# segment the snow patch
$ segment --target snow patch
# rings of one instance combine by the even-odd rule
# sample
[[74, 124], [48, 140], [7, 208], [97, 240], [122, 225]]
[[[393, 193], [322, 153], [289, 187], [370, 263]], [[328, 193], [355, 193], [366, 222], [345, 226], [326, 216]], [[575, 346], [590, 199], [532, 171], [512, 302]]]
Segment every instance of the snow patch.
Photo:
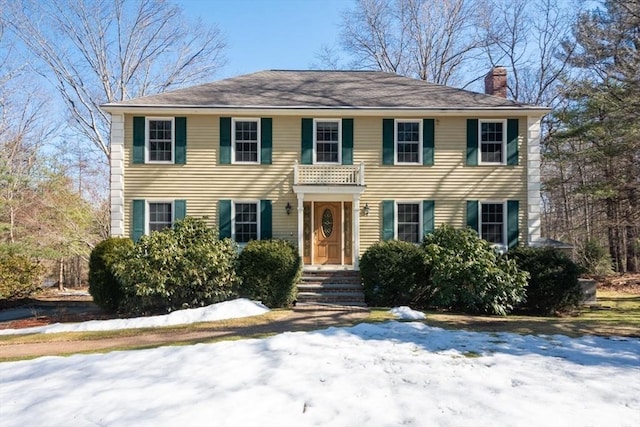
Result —
[[269, 311], [267, 307], [258, 302], [245, 299], [236, 299], [199, 308], [179, 310], [166, 315], [123, 319], [95, 320], [77, 323], [57, 323], [49, 325], [29, 328], [0, 330], [0, 335], [73, 332], [100, 331], [125, 329], [148, 328], [180, 325], [261, 315]]
[[407, 306], [396, 307], [391, 309], [390, 312], [397, 318], [403, 320], [416, 320], [425, 319], [425, 314], [419, 311], [414, 310]]

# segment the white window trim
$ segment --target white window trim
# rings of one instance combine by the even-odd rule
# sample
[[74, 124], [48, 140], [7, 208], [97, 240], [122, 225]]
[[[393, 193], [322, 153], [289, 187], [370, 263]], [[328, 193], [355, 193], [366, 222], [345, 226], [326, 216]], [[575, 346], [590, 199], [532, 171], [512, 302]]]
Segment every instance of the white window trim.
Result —
[[506, 200], [481, 200], [478, 204], [478, 233], [481, 238], [484, 239], [482, 235], [482, 208], [483, 204], [498, 204], [503, 206], [503, 225], [502, 229], [503, 239], [502, 243], [492, 243], [490, 244], [500, 252], [506, 252], [508, 248], [507, 240], [508, 240], [507, 232], [508, 214], [507, 208], [508, 208]]
[[[423, 120], [415, 119], [394, 119], [394, 165], [422, 165], [423, 161]], [[399, 162], [398, 159], [398, 123], [417, 123], [419, 127], [418, 153], [419, 157], [417, 162]]]
[[[313, 164], [324, 165], [342, 165], [342, 120], [334, 118], [313, 119]], [[317, 162], [317, 122], [336, 122], [338, 125], [338, 162]]]
[[398, 211], [398, 204], [417, 204], [419, 207], [419, 227], [418, 231], [419, 233], [417, 246], [421, 244], [424, 237], [423, 222], [423, 204], [422, 200], [395, 200], [394, 207], [394, 240], [398, 240], [398, 220], [399, 216]]
[[[175, 117], [145, 117], [145, 163], [156, 164], [175, 164]], [[150, 129], [149, 122], [152, 121], [171, 121], [171, 161], [164, 161], [150, 160], [150, 146], [149, 137]]]
[[251, 203], [256, 205], [256, 221], [257, 227], [256, 240], [261, 240], [261, 221], [260, 200], [250, 199], [232, 199], [231, 220], [231, 239], [235, 242], [242, 248], [249, 242], [243, 242], [241, 243], [236, 241], [236, 223], [235, 219], [236, 213], [236, 204], [247, 204]]
[[175, 222], [175, 200], [159, 199], [145, 199], [145, 235], [150, 235], [150, 204], [165, 203], [171, 204], [171, 227]]
[[[478, 141], [477, 145], [478, 151], [478, 165], [506, 165], [507, 149], [506, 145], [507, 139], [507, 119], [479, 119], [478, 122]], [[482, 123], [502, 123], [503, 128], [502, 153], [502, 162], [482, 162]]]
[[[232, 141], [231, 144], [232, 160], [232, 164], [261, 164], [261, 122], [260, 118], [255, 118], [253, 117], [249, 118], [239, 117], [237, 118], [232, 118], [231, 131], [232, 135], [231, 136]], [[236, 130], [235, 126], [236, 122], [257, 122], [257, 161], [236, 161]]]

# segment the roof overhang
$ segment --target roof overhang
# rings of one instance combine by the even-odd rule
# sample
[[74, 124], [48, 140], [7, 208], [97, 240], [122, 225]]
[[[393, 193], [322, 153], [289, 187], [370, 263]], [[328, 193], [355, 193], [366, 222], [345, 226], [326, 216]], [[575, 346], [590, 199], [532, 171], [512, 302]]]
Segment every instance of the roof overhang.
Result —
[[270, 115], [279, 116], [294, 115], [333, 116], [339, 111], [343, 115], [346, 111], [351, 116], [396, 116], [400, 113], [404, 116], [409, 117], [414, 116], [419, 117], [427, 115], [438, 116], [470, 116], [489, 117], [498, 114], [503, 115], [536, 116], [541, 117], [553, 110], [547, 107], [521, 106], [445, 108], [429, 107], [425, 108], [405, 107], [355, 107], [351, 106], [339, 107], [275, 106], [234, 106], [212, 105], [203, 106], [195, 105], [124, 105], [104, 104], [99, 107], [110, 114], [169, 114], [210, 115]]

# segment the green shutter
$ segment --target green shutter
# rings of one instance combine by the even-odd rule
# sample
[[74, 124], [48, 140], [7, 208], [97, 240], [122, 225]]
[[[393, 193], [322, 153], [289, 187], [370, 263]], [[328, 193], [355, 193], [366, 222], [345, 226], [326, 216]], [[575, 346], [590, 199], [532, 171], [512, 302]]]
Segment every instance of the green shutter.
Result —
[[184, 219], [186, 216], [186, 200], [175, 200], [174, 203], [174, 214], [175, 216], [174, 221]]
[[146, 125], [145, 121], [145, 117], [133, 117], [133, 164], [140, 164], [144, 163], [145, 159], [145, 129]]
[[519, 119], [507, 119], [507, 165], [518, 165], [518, 143]]
[[467, 119], [467, 140], [466, 165], [478, 165], [478, 119]]
[[272, 204], [271, 200], [260, 200], [260, 239], [263, 240], [272, 239]]
[[342, 165], [353, 165], [353, 119], [349, 118], [347, 119], [342, 119]]
[[261, 155], [260, 160], [261, 164], [272, 164], [272, 118], [261, 118]]
[[309, 118], [303, 118], [301, 122], [301, 164], [313, 164], [313, 119]]
[[507, 231], [508, 247], [511, 248], [518, 245], [519, 241], [519, 228], [518, 224], [519, 216], [519, 200], [507, 200]]
[[435, 228], [435, 202], [432, 200], [424, 200], [422, 208], [423, 210], [423, 236], [430, 233], [434, 232]]
[[479, 224], [478, 211], [479, 201], [467, 201], [466, 213], [467, 221], [467, 226], [473, 229], [477, 232], [479, 232]]
[[132, 205], [132, 215], [131, 213], [132, 222], [131, 237], [134, 242], [137, 242], [145, 233], [145, 206], [146, 204], [144, 200], [133, 200]]
[[424, 119], [423, 122], [423, 165], [434, 165], [434, 151], [435, 129], [435, 119]]
[[220, 164], [231, 164], [231, 117], [220, 117]]
[[383, 165], [394, 165], [394, 119], [383, 119]]
[[219, 233], [219, 238], [222, 239], [227, 238], [231, 238], [231, 225], [232, 221], [231, 214], [231, 200], [220, 200], [218, 207]]
[[382, 240], [394, 240], [394, 226], [395, 228], [394, 219], [394, 212], [395, 202], [392, 200], [384, 200], [382, 203], [383, 220], [382, 227]]
[[174, 164], [186, 164], [187, 135], [187, 121], [186, 117], [175, 117], [175, 151]]

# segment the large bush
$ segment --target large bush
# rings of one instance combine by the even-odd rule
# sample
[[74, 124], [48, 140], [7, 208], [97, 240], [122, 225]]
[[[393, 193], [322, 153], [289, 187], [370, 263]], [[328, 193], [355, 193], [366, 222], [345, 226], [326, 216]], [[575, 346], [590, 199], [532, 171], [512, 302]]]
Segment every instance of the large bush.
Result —
[[290, 306], [297, 297], [297, 284], [300, 278], [302, 267], [302, 261], [295, 247], [283, 240], [255, 240], [249, 242], [239, 255], [237, 271], [240, 278], [239, 296], [262, 301], [262, 303], [271, 308]]
[[507, 258], [514, 259], [520, 269], [529, 273], [529, 278], [526, 293], [526, 301], [521, 304], [519, 308], [525, 309], [535, 313], [549, 314], [570, 309], [581, 303], [582, 299], [581, 288], [577, 278], [581, 272], [581, 268], [560, 251], [553, 248], [531, 248], [519, 247], [511, 250], [506, 254]]
[[430, 297], [430, 289], [427, 282], [428, 274], [423, 251], [416, 245], [406, 242], [393, 240], [379, 242], [369, 247], [363, 255], [360, 261], [360, 271], [364, 287], [365, 298], [368, 305], [373, 306], [385, 306], [410, 305], [416, 308], [420, 308], [426, 305]]
[[514, 260], [510, 260], [500, 256], [488, 242], [480, 238], [476, 232], [470, 229], [455, 229], [449, 225], [444, 225], [431, 234], [427, 235], [422, 245], [431, 268], [431, 282], [435, 292], [433, 303], [435, 306], [473, 313], [483, 313], [505, 315], [523, 300], [527, 281], [527, 273], [519, 271]]
[[112, 267], [116, 261], [121, 260], [124, 254], [132, 249], [133, 243], [131, 239], [125, 238], [110, 238], [101, 242], [95, 246], [91, 253], [89, 261], [89, 292], [92, 296], [95, 303], [103, 309], [107, 311], [113, 312], [117, 311], [122, 300], [123, 296], [123, 291], [120, 283], [113, 273]]
[[121, 306], [124, 311], [135, 313], [154, 313], [172, 311], [177, 309], [202, 306], [227, 300], [232, 296], [237, 280], [234, 268], [237, 260], [237, 246], [229, 239], [219, 240], [216, 231], [208, 227], [203, 220], [188, 217], [175, 223], [174, 227], [142, 237], [128, 252], [125, 257], [115, 263], [114, 269], [123, 286], [124, 298]]
[[24, 298], [29, 296], [40, 289], [39, 283], [43, 270], [42, 266], [28, 257], [22, 255], [12, 254], [0, 255], [0, 300], [10, 300]]

